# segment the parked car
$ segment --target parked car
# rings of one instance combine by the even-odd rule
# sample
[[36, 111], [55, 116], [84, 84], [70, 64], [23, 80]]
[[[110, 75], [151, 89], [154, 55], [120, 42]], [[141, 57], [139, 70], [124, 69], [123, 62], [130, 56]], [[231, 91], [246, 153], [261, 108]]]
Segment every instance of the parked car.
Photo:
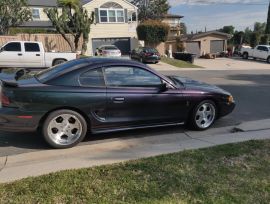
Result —
[[153, 63], [157, 63], [161, 60], [159, 52], [154, 48], [144, 47], [140, 47], [142, 48], [138, 48], [131, 51], [131, 56], [130, 54], [131, 59], [141, 61], [139, 62], [145, 63], [149, 62]]
[[95, 55], [97, 56], [112, 57], [121, 57], [121, 55], [122, 55], [120, 50], [114, 45], [104, 45], [98, 48], [97, 49]]
[[15, 80], [2, 80], [1, 89], [0, 130], [24, 132], [41, 130], [46, 141], [54, 148], [66, 148], [74, 146], [84, 139], [87, 132], [99, 133], [141, 128], [181, 124], [185, 123], [198, 130], [204, 130], [210, 127], [215, 120], [232, 112], [235, 106], [232, 95], [218, 87], [178, 76], [165, 76], [156, 72], [144, 64], [131, 60], [103, 58], [83, 58], [85, 59], [74, 60], [37, 73], [24, 73], [20, 70], [15, 73]]
[[77, 54], [75, 53], [45, 52], [42, 42], [19, 41], [11, 41], [0, 47], [0, 67], [13, 67], [36, 68], [45, 68], [57, 65], [77, 58]]
[[269, 63], [270, 63], [270, 46], [268, 45], [259, 45], [254, 48], [250, 48], [242, 47], [241, 49], [241, 53], [243, 58], [246, 59], [250, 58], [250, 57], [256, 60], [256, 59], [260, 59], [265, 60]]

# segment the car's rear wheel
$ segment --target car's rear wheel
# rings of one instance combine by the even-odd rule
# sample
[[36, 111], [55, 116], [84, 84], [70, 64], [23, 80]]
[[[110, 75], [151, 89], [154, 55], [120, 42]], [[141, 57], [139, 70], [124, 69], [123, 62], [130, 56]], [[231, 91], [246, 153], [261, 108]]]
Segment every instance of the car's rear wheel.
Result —
[[249, 57], [248, 53], [244, 52], [246, 53], [243, 53], [243, 59], [248, 59]]
[[62, 59], [57, 59], [59, 60], [55, 60], [53, 64], [53, 66], [55, 66], [66, 62], [66, 60]]
[[217, 108], [214, 102], [210, 100], [206, 100], [204, 101], [203, 101], [196, 106], [192, 112], [192, 114], [190, 118], [190, 126], [193, 128], [191, 129], [201, 130], [205, 130], [212, 126], [215, 121], [217, 114]]
[[49, 114], [44, 123], [43, 128], [43, 134], [44, 138], [49, 145], [55, 148], [60, 149], [73, 147], [83, 140], [87, 132], [87, 124], [83, 116], [78, 113], [74, 111], [68, 110], [59, 110], [53, 112]]

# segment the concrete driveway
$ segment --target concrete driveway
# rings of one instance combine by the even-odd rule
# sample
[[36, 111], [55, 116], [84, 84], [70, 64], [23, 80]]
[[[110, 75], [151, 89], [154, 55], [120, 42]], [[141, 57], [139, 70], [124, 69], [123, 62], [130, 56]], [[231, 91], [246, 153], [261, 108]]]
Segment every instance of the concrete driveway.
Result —
[[247, 60], [245, 60], [239, 57], [234, 57], [236, 58], [226, 58], [206, 59], [195, 59], [195, 60], [194, 64], [205, 68], [208, 70], [208, 69], [223, 70], [251, 70], [266, 69], [270, 69], [270, 64], [269, 64], [265, 61], [256, 61], [251, 59]]

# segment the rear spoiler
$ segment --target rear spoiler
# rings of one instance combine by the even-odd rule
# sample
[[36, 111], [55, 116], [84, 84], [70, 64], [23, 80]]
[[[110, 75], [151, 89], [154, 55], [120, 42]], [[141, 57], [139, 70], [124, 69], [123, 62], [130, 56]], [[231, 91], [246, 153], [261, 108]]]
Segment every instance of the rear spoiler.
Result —
[[19, 69], [19, 70], [15, 72], [14, 79], [15, 80], [9, 79], [1, 79], [1, 82], [2, 86], [7, 87], [18, 87], [18, 85], [17, 80], [21, 77], [25, 75], [26, 71], [25, 69]]

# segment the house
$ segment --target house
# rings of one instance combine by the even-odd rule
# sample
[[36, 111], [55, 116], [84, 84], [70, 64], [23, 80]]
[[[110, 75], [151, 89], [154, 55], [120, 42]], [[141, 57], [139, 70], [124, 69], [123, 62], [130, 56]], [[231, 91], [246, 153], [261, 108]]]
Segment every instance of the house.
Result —
[[219, 53], [227, 50], [227, 40], [233, 37], [229, 34], [217, 31], [207, 31], [209, 32], [204, 32], [196, 34], [190, 34], [181, 36], [181, 40], [184, 44], [184, 45], [186, 52], [192, 53], [198, 55], [196, 56], [201, 56], [205, 54], [211, 53], [212, 54]]
[[[107, 45], [114, 44], [121, 50], [123, 54], [128, 54], [130, 50], [136, 48], [138, 44], [136, 29], [137, 25], [137, 7], [126, 0], [81, 0], [82, 6], [90, 13], [95, 12], [95, 23], [91, 26], [91, 30], [89, 38], [88, 49], [88, 53], [86, 54], [93, 55], [95, 52], [96, 48], [102, 45]], [[50, 21], [44, 11], [45, 8], [52, 8], [57, 6], [57, 0], [28, 0], [28, 6], [31, 8], [33, 16], [33, 21], [25, 23], [21, 27], [41, 28], [53, 29], [52, 25]]]
[[179, 36], [181, 35], [181, 20], [184, 16], [172, 14], [165, 14], [163, 17], [163, 22], [167, 23], [170, 27], [169, 38]]

